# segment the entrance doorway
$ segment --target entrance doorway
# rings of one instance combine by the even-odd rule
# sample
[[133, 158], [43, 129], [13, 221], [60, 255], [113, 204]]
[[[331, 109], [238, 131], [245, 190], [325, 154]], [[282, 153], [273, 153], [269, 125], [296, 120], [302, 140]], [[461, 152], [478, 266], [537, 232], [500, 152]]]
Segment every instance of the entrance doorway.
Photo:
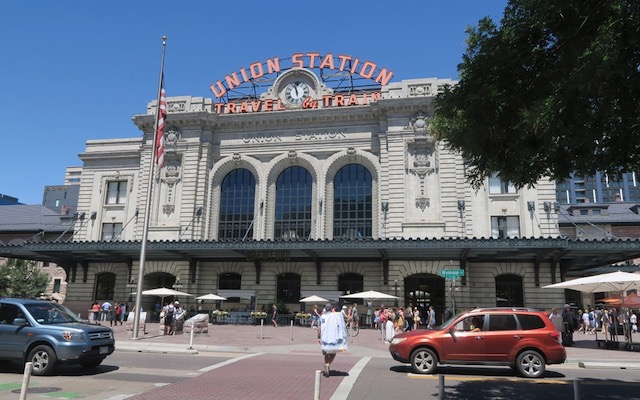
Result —
[[423, 324], [426, 324], [428, 307], [433, 306], [436, 313], [436, 321], [440, 324], [443, 320], [444, 312], [446, 307], [445, 288], [445, 279], [437, 275], [424, 273], [422, 274], [416, 274], [405, 277], [404, 282], [404, 304], [419, 308]]

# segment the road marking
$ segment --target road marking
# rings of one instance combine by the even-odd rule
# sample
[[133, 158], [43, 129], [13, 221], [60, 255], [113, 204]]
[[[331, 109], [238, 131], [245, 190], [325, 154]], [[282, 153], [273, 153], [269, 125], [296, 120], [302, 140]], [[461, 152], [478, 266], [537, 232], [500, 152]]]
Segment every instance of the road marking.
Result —
[[229, 365], [238, 361], [257, 356], [264, 354], [265, 353], [256, 353], [252, 354], [249, 354], [244, 356], [238, 357], [219, 363], [206, 367], [203, 368], [198, 371], [202, 372], [207, 372], [224, 366]]
[[366, 365], [371, 359], [371, 357], [363, 357], [353, 366], [346, 377], [342, 381], [334, 393], [329, 400], [346, 400], [352, 388], [358, 377], [363, 370]]

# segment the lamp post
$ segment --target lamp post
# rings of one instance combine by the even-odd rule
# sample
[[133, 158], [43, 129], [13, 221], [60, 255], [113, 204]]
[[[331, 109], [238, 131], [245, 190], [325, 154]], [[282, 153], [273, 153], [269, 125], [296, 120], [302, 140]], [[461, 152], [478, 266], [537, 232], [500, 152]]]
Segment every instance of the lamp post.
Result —
[[[179, 291], [182, 287], [183, 286], [180, 282], [180, 278], [178, 277], [176, 277], [176, 279], [173, 285], [172, 286], [173, 289]], [[179, 300], [178, 299], [177, 295], [175, 300]]]
[[396, 278], [394, 281], [395, 290], [395, 294], [396, 298], [395, 301], [395, 305], [397, 308], [398, 304], [398, 281]]

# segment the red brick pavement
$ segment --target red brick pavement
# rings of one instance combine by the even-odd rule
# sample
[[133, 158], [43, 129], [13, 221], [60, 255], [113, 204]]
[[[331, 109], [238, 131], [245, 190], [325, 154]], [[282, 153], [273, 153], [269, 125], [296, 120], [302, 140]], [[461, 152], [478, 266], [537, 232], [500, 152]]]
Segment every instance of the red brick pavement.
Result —
[[[214, 400], [256, 399], [271, 400], [289, 400], [312, 399], [314, 394], [315, 371], [322, 367], [322, 355], [317, 354], [261, 354], [242, 359], [205, 373], [194, 378], [158, 388], [130, 398], [135, 400], [190, 399], [202, 398]], [[331, 376], [325, 377], [321, 376], [320, 399], [330, 399], [348, 372], [359, 361], [357, 357], [342, 356], [338, 354], [332, 366]]]

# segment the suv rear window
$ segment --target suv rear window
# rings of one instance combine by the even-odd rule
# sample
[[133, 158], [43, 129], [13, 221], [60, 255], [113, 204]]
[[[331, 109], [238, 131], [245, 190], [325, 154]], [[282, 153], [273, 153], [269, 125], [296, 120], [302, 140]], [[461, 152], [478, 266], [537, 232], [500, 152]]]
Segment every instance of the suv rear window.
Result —
[[520, 314], [517, 316], [520, 321], [523, 330], [531, 330], [545, 328], [545, 323], [538, 315]]

